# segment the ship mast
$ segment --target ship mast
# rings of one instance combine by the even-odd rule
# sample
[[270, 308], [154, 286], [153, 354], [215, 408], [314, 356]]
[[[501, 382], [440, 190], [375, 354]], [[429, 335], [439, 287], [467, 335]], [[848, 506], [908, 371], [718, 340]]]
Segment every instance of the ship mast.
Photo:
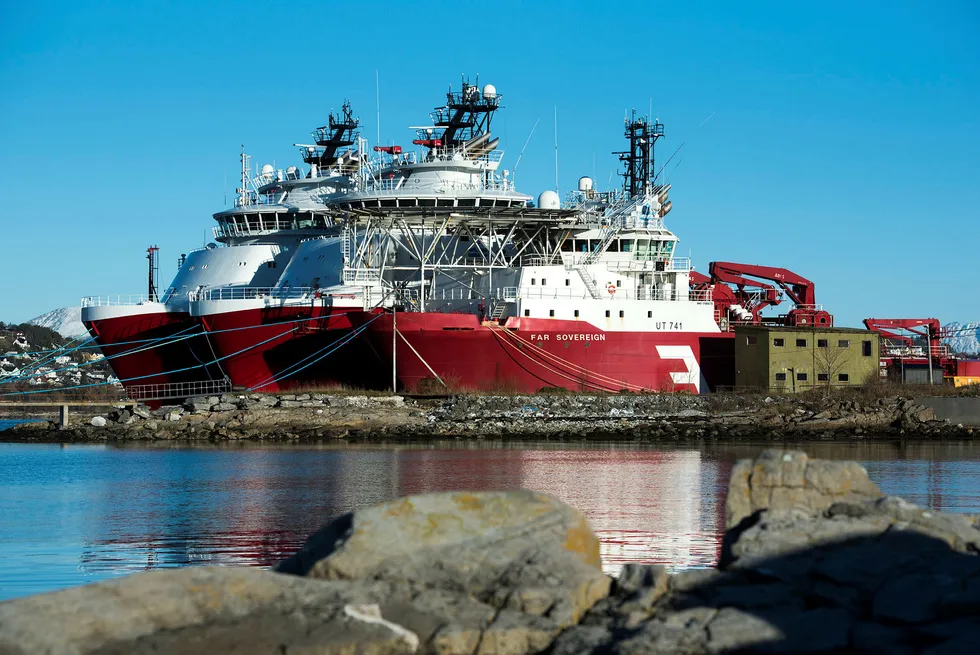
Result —
[[624, 177], [623, 192], [633, 198], [644, 195], [652, 191], [653, 182], [652, 175], [654, 169], [654, 145], [657, 139], [664, 136], [664, 126], [657, 120], [652, 125], [647, 117], [637, 118], [634, 109], [630, 118], [625, 120], [625, 135], [631, 145], [629, 151], [623, 152], [614, 152], [625, 165], [625, 171], [620, 174]]

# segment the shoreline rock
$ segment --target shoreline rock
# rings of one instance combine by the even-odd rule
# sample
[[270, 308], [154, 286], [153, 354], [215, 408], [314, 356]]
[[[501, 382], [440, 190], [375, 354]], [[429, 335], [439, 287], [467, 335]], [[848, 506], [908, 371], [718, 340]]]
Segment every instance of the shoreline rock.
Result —
[[661, 653], [790, 652], [973, 653], [980, 635], [980, 527], [977, 517], [923, 510], [896, 497], [885, 497], [857, 463], [810, 459], [799, 451], [770, 450], [734, 466], [726, 507], [727, 529], [719, 568], [669, 574], [661, 565], [627, 564], [616, 580], [601, 573], [597, 538], [580, 513], [550, 497], [530, 491], [437, 493], [398, 499], [341, 516], [314, 534], [300, 550], [271, 571], [215, 567], [156, 571], [0, 603], [0, 653], [149, 653], [164, 652], [257, 653], [551, 653]]
[[116, 410], [105, 415], [73, 414], [67, 429], [52, 422], [22, 424], [0, 433], [0, 440], [62, 442], [156, 441], [227, 441], [244, 440], [288, 442], [335, 440], [364, 441], [414, 441], [439, 439], [576, 440], [660, 442], [706, 440], [806, 441], [811, 440], [964, 440], [974, 438], [974, 429], [935, 419], [935, 412], [911, 398], [894, 397], [863, 404], [853, 400], [825, 399], [821, 400], [725, 397], [723, 404], [712, 397], [679, 394], [621, 395], [453, 396], [437, 400], [409, 399], [395, 395], [338, 395], [305, 393], [297, 394], [227, 394], [189, 399], [182, 405], [170, 405], [151, 410], [143, 406]]

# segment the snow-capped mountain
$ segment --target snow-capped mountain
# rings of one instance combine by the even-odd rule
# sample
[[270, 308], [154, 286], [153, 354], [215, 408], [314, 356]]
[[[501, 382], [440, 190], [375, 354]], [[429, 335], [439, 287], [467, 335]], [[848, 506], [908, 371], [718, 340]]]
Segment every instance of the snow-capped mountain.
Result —
[[954, 352], [962, 354], [980, 354], [980, 321], [974, 321], [965, 323], [953, 322], [943, 326], [944, 332], [950, 336], [943, 339], [943, 343], [948, 346]]
[[51, 329], [56, 331], [64, 337], [69, 339], [85, 335], [87, 331], [82, 323], [80, 319], [81, 308], [77, 306], [67, 307], [54, 310], [41, 315], [30, 320], [29, 323]]

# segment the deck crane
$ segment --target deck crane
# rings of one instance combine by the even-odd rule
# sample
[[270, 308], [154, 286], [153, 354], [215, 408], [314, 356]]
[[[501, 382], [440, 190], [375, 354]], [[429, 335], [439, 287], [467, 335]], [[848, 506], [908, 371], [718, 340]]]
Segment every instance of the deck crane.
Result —
[[[957, 358], [950, 356], [942, 341], [944, 334], [940, 321], [935, 318], [866, 318], [863, 322], [868, 329], [879, 333], [881, 337], [892, 342], [898, 342], [907, 347], [899, 353], [882, 351], [882, 360], [914, 362], [917, 357], [929, 364], [930, 378], [931, 384], [933, 372], [933, 363], [937, 364], [939, 369], [947, 375], [953, 376], [957, 374]], [[914, 336], [926, 338], [927, 347], [925, 351], [915, 348]]]
[[[783, 268], [727, 262], [710, 262], [709, 267], [710, 280], [736, 286], [735, 296], [750, 300], [746, 287], [753, 287], [762, 291], [764, 295], [757, 300], [757, 313], [764, 305], [776, 305], [780, 300], [780, 290], [794, 303], [795, 307], [779, 319], [783, 325], [802, 327], [818, 326], [827, 327], [833, 326], [833, 316], [815, 303], [815, 286], [811, 281]], [[766, 283], [758, 280], [765, 280], [776, 285]]]
[[[695, 290], [711, 290], [717, 314], [716, 319], [721, 325], [723, 321], [733, 321], [738, 323], [759, 324], [762, 320], [760, 313], [767, 306], [775, 306], [782, 302], [781, 293], [771, 285], [756, 281], [746, 279], [738, 288], [734, 288], [723, 281], [692, 270], [690, 274], [690, 287]], [[757, 289], [751, 292], [746, 287]]]

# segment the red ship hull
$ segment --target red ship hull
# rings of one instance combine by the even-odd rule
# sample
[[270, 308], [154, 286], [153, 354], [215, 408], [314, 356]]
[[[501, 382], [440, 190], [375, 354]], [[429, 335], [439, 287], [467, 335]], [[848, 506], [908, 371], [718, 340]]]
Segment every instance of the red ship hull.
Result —
[[379, 386], [378, 359], [363, 336], [351, 336], [353, 328], [349, 315], [353, 310], [307, 305], [290, 307], [251, 309], [205, 315], [199, 318], [233, 386], [263, 392], [342, 385], [367, 388]]
[[[445, 385], [448, 389], [532, 393], [551, 387], [580, 391], [680, 391], [697, 393], [709, 389], [699, 364], [703, 348], [711, 351], [712, 366], [718, 366], [732, 338], [720, 333], [604, 331], [580, 321], [545, 319], [511, 318], [503, 327], [480, 322], [476, 316], [467, 314], [405, 313], [396, 316], [398, 341], [395, 347], [396, 368], [399, 382], [407, 391], [435, 391]], [[367, 331], [376, 350], [391, 362], [392, 352], [392, 316], [384, 314], [372, 322]], [[355, 322], [368, 320], [372, 314], [352, 315]]]
[[194, 319], [185, 312], [158, 312], [128, 315], [88, 321], [84, 324], [106, 357], [114, 373], [128, 391], [147, 385], [169, 385], [222, 379], [223, 375], [218, 365], [202, 366], [215, 359], [206, 338]]

